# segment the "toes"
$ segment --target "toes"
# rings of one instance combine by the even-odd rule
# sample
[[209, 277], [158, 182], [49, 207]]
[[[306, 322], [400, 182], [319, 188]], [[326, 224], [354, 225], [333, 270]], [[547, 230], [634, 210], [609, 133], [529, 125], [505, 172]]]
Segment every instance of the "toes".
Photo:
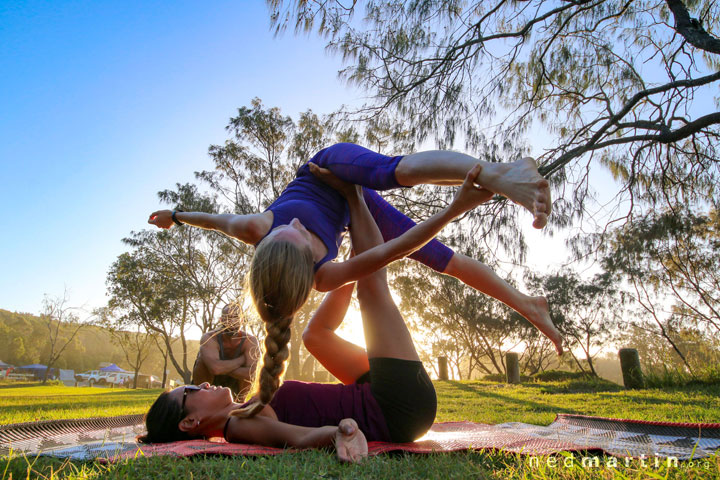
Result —
[[547, 214], [543, 213], [535, 213], [535, 218], [533, 222], [533, 227], [537, 229], [540, 229], [546, 226], [548, 217]]

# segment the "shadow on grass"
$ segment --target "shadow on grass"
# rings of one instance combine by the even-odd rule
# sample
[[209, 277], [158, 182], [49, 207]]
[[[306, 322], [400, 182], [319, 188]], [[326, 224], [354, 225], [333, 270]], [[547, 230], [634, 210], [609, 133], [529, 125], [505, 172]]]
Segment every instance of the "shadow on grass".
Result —
[[573, 380], [565, 382], [555, 383], [531, 383], [523, 384], [522, 386], [538, 390], [540, 393], [555, 394], [589, 393], [612, 392], [624, 391], [624, 387], [615, 383], [601, 379], [594, 379], [592, 380]]
[[486, 390], [476, 389], [457, 381], [444, 381], [442, 382], [453, 386], [460, 390], [475, 394], [476, 396], [494, 399], [504, 403], [520, 405], [532, 408], [533, 411], [538, 412], [561, 413], [577, 413], [576, 410], [561, 407], [537, 402], [535, 401], [518, 399], [507, 395], [502, 395], [498, 393], [490, 392]]
[[[693, 400], [685, 398], [671, 399], [673, 398], [654, 398], [636, 394], [629, 393], [622, 397], [629, 400], [635, 405], [645, 404], [648, 405], [657, 405], [667, 407], [674, 406], [678, 407], [690, 405], [705, 408], [709, 406], [707, 400]], [[600, 393], [598, 397], [608, 397], [609, 395]]]

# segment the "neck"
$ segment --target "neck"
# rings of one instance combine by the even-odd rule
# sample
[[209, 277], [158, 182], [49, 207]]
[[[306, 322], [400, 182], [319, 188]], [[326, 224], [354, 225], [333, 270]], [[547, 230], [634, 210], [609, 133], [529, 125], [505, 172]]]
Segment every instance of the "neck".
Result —
[[241, 404], [233, 402], [232, 403], [220, 410], [215, 413], [208, 419], [204, 422], [206, 426], [203, 429], [203, 434], [207, 434], [218, 431], [223, 429], [231, 411], [239, 408]]

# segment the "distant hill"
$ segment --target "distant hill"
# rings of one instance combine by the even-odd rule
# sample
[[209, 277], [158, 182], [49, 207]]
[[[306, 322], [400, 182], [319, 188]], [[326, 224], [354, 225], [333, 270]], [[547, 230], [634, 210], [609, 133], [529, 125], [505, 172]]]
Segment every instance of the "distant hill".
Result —
[[[0, 308], [0, 361], [17, 366], [35, 363], [46, 364], [49, 350], [48, 339], [48, 326], [41, 318], [33, 314], [12, 312]], [[124, 369], [132, 370], [121, 348], [113, 343], [110, 334], [106, 329], [96, 326], [87, 326], [81, 330], [64, 352], [55, 367], [65, 369], [72, 369], [77, 373], [98, 368], [101, 362], [115, 363]], [[163, 360], [162, 353], [155, 347], [141, 369], [143, 373], [152, 374], [162, 378]], [[194, 361], [199, 346], [198, 341], [188, 340], [191, 357]], [[180, 377], [169, 362], [170, 378]]]

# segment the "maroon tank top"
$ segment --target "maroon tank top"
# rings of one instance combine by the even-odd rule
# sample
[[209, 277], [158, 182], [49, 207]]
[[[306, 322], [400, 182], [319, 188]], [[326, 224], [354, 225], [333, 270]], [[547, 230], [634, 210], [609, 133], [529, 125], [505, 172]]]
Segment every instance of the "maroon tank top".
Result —
[[277, 391], [269, 404], [276, 413], [280, 421], [291, 424], [310, 427], [318, 427], [330, 425], [337, 426], [340, 421], [345, 418], [351, 418], [355, 420], [368, 441], [390, 441], [390, 434], [384, 417], [379, 405], [370, 390], [370, 383], [344, 385], [340, 384], [329, 384], [309, 383], [297, 381], [285, 381]]

